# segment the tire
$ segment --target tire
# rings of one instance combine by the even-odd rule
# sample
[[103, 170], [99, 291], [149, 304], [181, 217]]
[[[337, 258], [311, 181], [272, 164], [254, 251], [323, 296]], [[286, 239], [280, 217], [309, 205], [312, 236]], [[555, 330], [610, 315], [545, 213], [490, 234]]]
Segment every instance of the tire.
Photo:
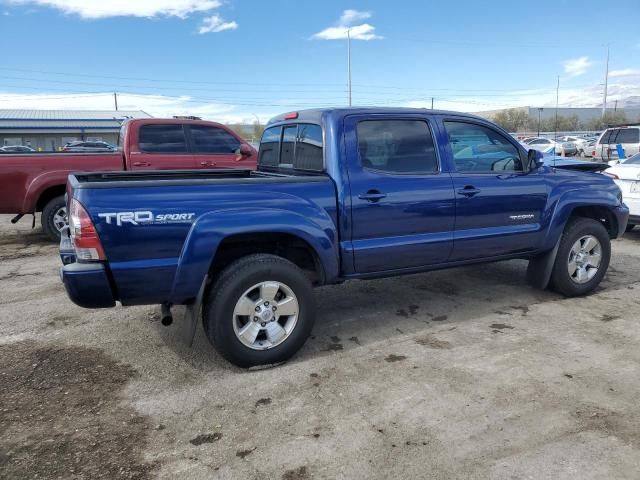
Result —
[[634, 229], [635, 225], [633, 224], [628, 224], [626, 227], [625, 232], [630, 232]]
[[[554, 290], [568, 297], [581, 296], [592, 292], [599, 284], [606, 273], [610, 261], [611, 247], [608, 233], [603, 225], [598, 221], [586, 218], [573, 218], [567, 223], [561, 239], [552, 273], [550, 284]], [[598, 257], [599, 252], [599, 261], [596, 268], [593, 265]], [[578, 265], [572, 275], [569, 270]], [[594, 240], [597, 246], [593, 248]], [[580, 254], [576, 257], [576, 251]]]
[[58, 196], [49, 201], [45, 206], [42, 212], [41, 221], [43, 231], [52, 241], [59, 242], [61, 237], [61, 230], [58, 228], [60, 224], [60, 214], [64, 212], [65, 225], [67, 224], [66, 219], [66, 204], [63, 196]]
[[[210, 342], [222, 356], [235, 365], [243, 368], [281, 363], [292, 357], [303, 345], [311, 332], [315, 319], [315, 301], [311, 282], [300, 268], [284, 258], [267, 254], [256, 254], [239, 259], [224, 270], [207, 295], [203, 315], [204, 328]], [[277, 309], [292, 311], [296, 315], [280, 315]], [[241, 334], [242, 330], [248, 332], [245, 337]], [[251, 334], [259, 329], [256, 337]], [[249, 313], [248, 317], [238, 313]]]

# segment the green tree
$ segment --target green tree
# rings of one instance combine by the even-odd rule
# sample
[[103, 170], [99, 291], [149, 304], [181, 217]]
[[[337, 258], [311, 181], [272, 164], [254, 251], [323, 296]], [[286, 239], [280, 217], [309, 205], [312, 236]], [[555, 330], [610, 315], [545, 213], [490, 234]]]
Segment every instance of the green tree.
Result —
[[605, 112], [604, 116], [600, 118], [593, 118], [586, 122], [586, 125], [589, 130], [601, 130], [605, 128], [609, 125], [615, 125], [627, 123], [627, 118], [624, 112]]
[[493, 115], [492, 120], [501, 127], [510, 132], [516, 132], [530, 128], [530, 120], [526, 111], [521, 108], [513, 108], [500, 111]]

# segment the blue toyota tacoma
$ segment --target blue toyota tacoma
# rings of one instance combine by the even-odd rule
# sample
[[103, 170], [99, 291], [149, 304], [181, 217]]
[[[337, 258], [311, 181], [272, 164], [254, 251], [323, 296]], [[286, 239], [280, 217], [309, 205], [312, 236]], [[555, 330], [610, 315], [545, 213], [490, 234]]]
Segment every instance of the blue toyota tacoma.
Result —
[[70, 299], [82, 307], [95, 308], [147, 304], [161, 304], [164, 322], [170, 322], [172, 305], [187, 305], [185, 333], [192, 340], [197, 321], [202, 320], [208, 340], [232, 363], [245, 367], [286, 361], [303, 345], [313, 326], [315, 314], [313, 287], [355, 279], [377, 278], [514, 258], [529, 259], [527, 278], [535, 288], [551, 288], [567, 297], [591, 293], [606, 273], [611, 256], [610, 239], [623, 235], [629, 213], [614, 182], [605, 175], [546, 166], [537, 151], [528, 152], [503, 130], [482, 118], [460, 113], [431, 110], [365, 108], [341, 108], [293, 112], [271, 119], [261, 139], [258, 171], [126, 172], [74, 174], [69, 177], [67, 195], [70, 220], [69, 235], [61, 240], [62, 278]]

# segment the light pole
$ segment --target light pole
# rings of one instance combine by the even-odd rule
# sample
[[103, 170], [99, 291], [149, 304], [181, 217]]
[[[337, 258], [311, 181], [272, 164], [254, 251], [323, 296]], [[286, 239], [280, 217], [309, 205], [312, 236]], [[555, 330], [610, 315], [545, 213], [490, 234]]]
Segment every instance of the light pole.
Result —
[[541, 120], [541, 113], [543, 110], [543, 108], [538, 108], [538, 131], [537, 135], [538, 137], [540, 136]]
[[604, 95], [603, 99], [602, 114], [602, 118], [604, 118], [606, 111], [607, 98], [608, 90], [608, 84], [609, 64], [610, 46], [608, 43], [607, 47], [606, 68], [605, 72]]
[[348, 67], [348, 105], [352, 107], [352, 86], [351, 63], [351, 48], [350, 29], [347, 29], [347, 33]]

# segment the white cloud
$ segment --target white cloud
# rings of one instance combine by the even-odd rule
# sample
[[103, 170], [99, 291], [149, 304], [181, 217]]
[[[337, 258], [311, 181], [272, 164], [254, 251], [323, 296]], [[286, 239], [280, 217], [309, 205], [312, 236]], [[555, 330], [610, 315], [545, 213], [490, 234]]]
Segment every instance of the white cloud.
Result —
[[216, 14], [209, 17], [204, 18], [202, 24], [199, 29], [199, 34], [209, 33], [214, 32], [212, 33], [222, 32], [228, 30], [234, 30], [238, 28], [238, 23], [234, 21], [225, 21], [220, 15]]
[[69, 14], [74, 14], [86, 19], [92, 19], [122, 16], [148, 17], [163, 16], [173, 16], [185, 19], [189, 14], [197, 12], [206, 12], [222, 6], [222, 0], [9, 0], [9, 3], [20, 5], [32, 5], [43, 6], [57, 9]]
[[336, 25], [325, 29], [313, 35], [311, 38], [325, 40], [333, 40], [346, 39], [349, 31], [350, 37], [355, 40], [366, 40], [382, 39], [383, 37], [375, 34], [375, 27], [367, 23], [356, 25], [354, 24], [367, 19], [372, 16], [371, 12], [349, 9], [344, 10]]
[[614, 70], [609, 72], [609, 77], [613, 77], [613, 78], [617, 77], [638, 76], [640, 76], [640, 69], [626, 68], [628, 69]]
[[573, 76], [578, 76], [584, 74], [591, 67], [592, 63], [587, 56], [583, 56], [575, 59], [570, 59], [563, 62], [564, 70], [568, 75]]
[[352, 9], [344, 10], [339, 20], [339, 25], [343, 25], [345, 26], [352, 25], [356, 22], [360, 21], [365, 20], [371, 17], [371, 12], [365, 11], [359, 11]]
[[[118, 93], [118, 105], [120, 110], [143, 110], [152, 115], [159, 118], [170, 118], [175, 115], [192, 115], [201, 117], [205, 119], [225, 123], [241, 123], [252, 124], [257, 117], [264, 123], [284, 108], [279, 108], [274, 111], [260, 107], [245, 107], [234, 105], [199, 101], [187, 95], [179, 96], [170, 96], [146, 94], [135, 94]], [[93, 94], [76, 93], [78, 94], [50, 93], [35, 94], [9, 93], [0, 91], [0, 109], [32, 109], [55, 110], [114, 110], [113, 92]]]

